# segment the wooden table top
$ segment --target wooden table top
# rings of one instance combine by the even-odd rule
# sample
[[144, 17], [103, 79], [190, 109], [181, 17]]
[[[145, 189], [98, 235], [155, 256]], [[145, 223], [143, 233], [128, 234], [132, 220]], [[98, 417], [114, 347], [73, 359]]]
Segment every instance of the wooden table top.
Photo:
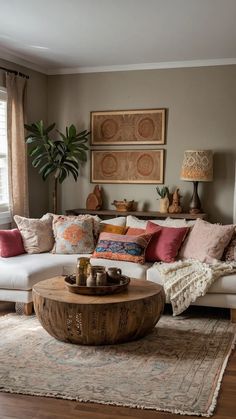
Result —
[[123, 292], [116, 294], [107, 295], [103, 296], [96, 296], [76, 294], [69, 292], [65, 284], [64, 276], [58, 276], [53, 278], [52, 278], [41, 281], [33, 287], [33, 292], [43, 297], [51, 300], [64, 302], [68, 303], [87, 304], [107, 304], [123, 302], [128, 301], [141, 300], [152, 296], [158, 294], [162, 291], [162, 286], [146, 280], [131, 279], [130, 283], [127, 289]]

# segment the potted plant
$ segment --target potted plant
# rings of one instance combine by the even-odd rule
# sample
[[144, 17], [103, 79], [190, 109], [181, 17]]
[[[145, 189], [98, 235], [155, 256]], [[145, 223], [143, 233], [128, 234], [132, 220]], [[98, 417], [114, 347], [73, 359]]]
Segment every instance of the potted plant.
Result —
[[49, 175], [53, 175], [54, 182], [53, 189], [53, 212], [57, 214], [58, 206], [58, 181], [60, 184], [71, 174], [76, 182], [77, 178], [78, 180], [80, 163], [87, 161], [87, 152], [88, 148], [86, 144], [87, 143], [90, 132], [86, 130], [78, 132], [73, 124], [66, 128], [65, 134], [57, 130], [56, 130], [59, 135], [59, 138], [55, 140], [51, 138], [51, 134], [55, 127], [56, 123], [54, 123], [45, 128], [42, 120], [28, 125], [25, 124], [25, 128], [29, 133], [26, 137], [26, 144], [31, 145], [29, 152], [29, 155], [33, 158], [32, 163], [33, 167], [37, 168], [44, 181], [47, 179]]
[[166, 186], [161, 187], [163, 188], [159, 188], [158, 186], [156, 187], [157, 193], [160, 197], [160, 206], [159, 211], [162, 213], [166, 213], [168, 212], [169, 204], [169, 188]]

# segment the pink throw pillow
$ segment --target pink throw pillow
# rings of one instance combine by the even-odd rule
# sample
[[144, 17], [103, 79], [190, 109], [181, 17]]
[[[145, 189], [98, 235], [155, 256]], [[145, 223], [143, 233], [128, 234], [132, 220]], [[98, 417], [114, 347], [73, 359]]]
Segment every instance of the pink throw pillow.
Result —
[[216, 260], [220, 260], [223, 254], [225, 248], [230, 241], [234, 231], [235, 225], [226, 225], [212, 224], [198, 218], [186, 240], [182, 249], [180, 253], [180, 256], [185, 259], [191, 258], [196, 259], [202, 262], [211, 263]]
[[149, 243], [147, 248], [145, 257], [147, 262], [163, 261], [164, 262], [174, 262], [175, 260], [181, 245], [189, 229], [188, 227], [183, 227], [179, 228], [173, 227], [166, 227], [158, 225], [148, 221], [146, 229], [146, 233], [155, 233]]
[[14, 229], [10, 230], [0, 230], [0, 256], [3, 257], [11, 257], [19, 255], [25, 253], [25, 249], [24, 248], [21, 234], [19, 230], [17, 229]]

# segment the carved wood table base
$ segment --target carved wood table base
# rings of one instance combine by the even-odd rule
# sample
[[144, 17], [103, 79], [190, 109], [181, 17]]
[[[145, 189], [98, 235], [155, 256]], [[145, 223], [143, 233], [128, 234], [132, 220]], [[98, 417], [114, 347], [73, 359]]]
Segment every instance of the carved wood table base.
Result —
[[121, 293], [117, 294], [102, 296], [90, 296], [70, 293], [65, 286], [64, 277], [57, 277], [42, 281], [35, 285], [33, 289], [33, 298], [35, 311], [38, 318], [44, 328], [54, 337], [62, 341], [78, 344], [91, 345], [98, 345], [111, 344], [129, 341], [140, 338], [151, 331], [159, 319], [164, 309], [165, 298], [163, 289], [161, 286], [149, 281], [138, 280], [132, 279], [127, 290]]

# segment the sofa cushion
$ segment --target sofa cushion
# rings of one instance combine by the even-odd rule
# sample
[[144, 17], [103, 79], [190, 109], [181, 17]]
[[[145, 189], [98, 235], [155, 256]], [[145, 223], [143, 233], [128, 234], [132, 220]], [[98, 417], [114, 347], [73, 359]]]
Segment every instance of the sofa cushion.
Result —
[[62, 254], [90, 253], [94, 250], [95, 242], [94, 244], [93, 223], [92, 218], [81, 219], [77, 216], [73, 216], [53, 215], [53, 230], [55, 241], [53, 249], [53, 253]]
[[22, 236], [24, 247], [26, 252], [30, 254], [46, 252], [50, 251], [53, 247], [54, 241], [52, 229], [52, 218], [53, 218], [51, 214], [45, 214], [41, 219], [27, 218], [16, 215], [15, 214], [14, 219], [20, 232]]
[[24, 249], [22, 237], [20, 231], [17, 229], [13, 229], [11, 230], [0, 230], [0, 256], [3, 257], [7, 257], [5, 258], [16, 256], [25, 253], [25, 249]]
[[108, 219], [101, 221], [101, 224], [110, 224], [120, 226], [125, 226], [126, 224], [126, 217], [122, 216], [118, 216], [120, 217], [115, 217], [111, 219]]
[[180, 253], [180, 257], [186, 259], [190, 258], [197, 259], [202, 262], [211, 263], [216, 260], [220, 260], [223, 254], [225, 248], [228, 244], [233, 234], [234, 230], [234, 225], [226, 225], [212, 224], [201, 219], [197, 219], [197, 220], [185, 241]]
[[138, 236], [133, 236], [123, 235], [108, 233], [101, 233], [95, 250], [93, 254], [93, 257], [103, 258], [107, 259], [120, 260], [143, 264], [145, 261], [145, 253], [148, 243], [153, 235], [149, 234], [145, 234]]
[[148, 245], [146, 252], [146, 261], [149, 262], [161, 261], [166, 262], [174, 262], [177, 256], [180, 247], [189, 229], [188, 227], [178, 227], [180, 228], [172, 227], [168, 227], [160, 226], [148, 221], [146, 232], [149, 233], [154, 233]]
[[[4, 258], [0, 258], [0, 288], [22, 290], [30, 290], [34, 284], [44, 279], [63, 274], [72, 273], [75, 269], [77, 257], [81, 255], [60, 255], [49, 253], [42, 253], [40, 254], [25, 254], [6, 259]], [[81, 256], [91, 256], [82, 254]], [[69, 268], [72, 270], [69, 272]]]

